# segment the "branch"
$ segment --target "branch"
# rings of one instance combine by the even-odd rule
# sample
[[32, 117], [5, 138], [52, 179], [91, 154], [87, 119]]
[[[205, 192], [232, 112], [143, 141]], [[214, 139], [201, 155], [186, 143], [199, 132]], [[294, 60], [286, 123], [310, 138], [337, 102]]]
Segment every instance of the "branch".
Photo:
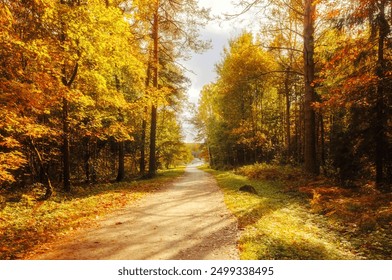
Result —
[[305, 74], [303, 73], [298, 71], [292, 70], [274, 70], [276, 71], [271, 71], [263, 73], [262, 73], [258, 76], [263, 76], [276, 73], [290, 73], [302, 76]]
[[304, 76], [304, 74], [300, 72], [293, 70], [274, 70], [276, 71], [272, 71], [264, 72], [254, 76], [247, 79], [241, 79], [238, 81], [247, 83], [248, 82], [255, 81], [264, 76], [265, 76], [278, 73], [286, 73], [284, 74], [290, 73], [295, 74], [300, 76]]
[[78, 70], [78, 63], [77, 61], [74, 67], [73, 72], [69, 80], [67, 80], [65, 66], [64, 66], [62, 71], [63, 73], [62, 82], [65, 86], [70, 87], [74, 81], [76, 77]]
[[265, 46], [260, 44], [259, 46], [265, 48], [273, 50], [286, 50], [295, 52], [303, 54], [303, 50], [300, 50], [288, 47], [277, 47]]
[[70, 86], [74, 81], [76, 77], [78, 70], [79, 65], [78, 62], [77, 62], [74, 67], [73, 73], [72, 74], [68, 82], [68, 86]]
[[303, 16], [305, 15], [305, 13], [301, 11], [298, 10], [292, 6], [292, 5], [285, 1], [282, 1], [285, 6], [286, 4], [286, 6], [297, 14]]
[[303, 38], [303, 34], [293, 29], [285, 27], [281, 28], [273, 29], [271, 29], [262, 30], [262, 32], [266, 32], [268, 33], [282, 31], [280, 32], [285, 31], [289, 31]]
[[30, 144], [34, 152], [37, 157], [39, 166], [40, 166], [41, 171], [41, 173], [42, 171], [46, 181], [46, 190], [45, 194], [38, 200], [46, 200], [50, 198], [52, 196], [53, 192], [53, 187], [51, 183], [51, 181], [47, 172], [45, 169], [44, 161], [41, 155], [41, 154], [35, 144], [33, 139], [31, 135], [29, 136]]
[[[227, 18], [225, 19], [231, 19], [236, 18], [246, 13], [257, 4], [261, 1], [259, 0], [253, 0], [253, 1], [249, 3], [247, 2], [240, 2], [246, 5], [242, 5], [241, 6], [245, 6], [242, 11], [236, 14], [225, 14], [223, 15]], [[236, 6], [238, 7], [240, 4]]]

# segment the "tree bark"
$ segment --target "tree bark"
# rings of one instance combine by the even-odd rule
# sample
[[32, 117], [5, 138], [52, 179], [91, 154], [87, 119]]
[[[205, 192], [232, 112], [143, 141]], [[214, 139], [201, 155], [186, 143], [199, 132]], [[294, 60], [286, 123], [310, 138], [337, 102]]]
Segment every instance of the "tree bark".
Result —
[[319, 168], [317, 163], [316, 148], [316, 140], [315, 129], [316, 125], [315, 118], [315, 112], [311, 105], [316, 101], [316, 96], [314, 87], [315, 69], [314, 54], [315, 10], [316, 0], [305, 0], [304, 27], [304, 66], [305, 98], [304, 104], [305, 122], [305, 149], [304, 153], [305, 169], [308, 173], [315, 174], [319, 174]]
[[[62, 149], [63, 157], [63, 187], [66, 192], [68, 192], [71, 190], [70, 173], [70, 146], [69, 135], [70, 131], [69, 126], [69, 102], [67, 96], [63, 96], [62, 112], [63, 134], [63, 145]], [[70, 90], [71, 86], [75, 79], [78, 71], [78, 63], [76, 63], [73, 70], [71, 77], [67, 80], [66, 74], [65, 65], [63, 69], [63, 74], [62, 81], [65, 86]]]
[[[144, 175], [146, 171], [145, 156], [145, 147], [146, 135], [147, 123], [146, 119], [143, 119], [142, 123], [141, 140], [140, 150], [141, 154], [140, 159], [140, 173], [142, 176]], [[144, 110], [147, 111], [147, 108]]]
[[[149, 168], [149, 177], [154, 177], [157, 171], [156, 152], [156, 141], [157, 119], [157, 106], [154, 104], [151, 109], [151, 117], [150, 140], [150, 145]], [[153, 86], [157, 91], [158, 87], [159, 52], [159, 2], [158, 0], [156, 4], [156, 9], [154, 14], [153, 31], [154, 50], [153, 53], [154, 57], [153, 76]]]
[[86, 181], [86, 183], [90, 183], [91, 179], [90, 168], [90, 160], [91, 156], [90, 149], [90, 138], [88, 137], [84, 137], [83, 140], [84, 152], [83, 150], [84, 156], [84, 166]]
[[319, 116], [320, 120], [320, 147], [321, 163], [324, 175], [325, 175], [326, 158], [325, 145], [325, 131], [324, 118], [322, 113], [320, 112]]
[[70, 175], [70, 154], [69, 133], [69, 122], [68, 115], [69, 107], [68, 100], [65, 96], [63, 99], [63, 107], [62, 109], [63, 113], [62, 117], [63, 127], [63, 144], [62, 148], [63, 160], [63, 187], [66, 192], [68, 192], [71, 190]]
[[[63, 160], [63, 187], [66, 192], [71, 191], [70, 172], [70, 149], [69, 132], [70, 134], [69, 127], [69, 102], [68, 98], [65, 93], [62, 104], [62, 114], [63, 136], [62, 150]], [[61, 78], [63, 85], [70, 89], [77, 75], [79, 66], [77, 62], [76, 62], [71, 75], [68, 80], [65, 62], [62, 69], [62, 76]], [[61, 24], [63, 28], [59, 38], [62, 45], [66, 39], [66, 33], [64, 27], [65, 25], [62, 19]], [[60, 4], [66, 4], [65, 0], [60, 0]]]
[[384, 94], [384, 72], [386, 68], [386, 65], [384, 57], [384, 47], [386, 38], [389, 32], [389, 26], [386, 20], [385, 15], [385, 1], [381, 1], [379, 5], [379, 10], [380, 10], [378, 22], [378, 44], [377, 63], [376, 74], [378, 78], [378, 81], [376, 93], [376, 116], [374, 124], [375, 135], [375, 154], [376, 176], [376, 185], [379, 190], [384, 190], [384, 172], [385, 138], [385, 131]]
[[150, 144], [149, 165], [149, 177], [154, 177], [156, 174], [157, 169], [156, 154], [156, 139], [157, 119], [157, 109], [155, 105], [153, 105], [151, 110], [152, 110], [151, 115], [151, 119], [150, 140]]
[[291, 108], [290, 97], [289, 78], [289, 73], [288, 68], [285, 74], [285, 91], [286, 111], [286, 134], [287, 140], [286, 138], [287, 152], [287, 158], [290, 159], [291, 155], [291, 125], [290, 114]]
[[124, 180], [125, 176], [125, 148], [124, 141], [120, 141], [118, 144], [119, 154], [118, 162], [119, 162], [118, 170], [118, 174], [116, 180], [118, 182], [120, 182]]
[[[145, 105], [143, 118], [142, 122], [141, 141], [140, 150], [141, 154], [140, 159], [140, 175], [144, 177], [146, 170], [146, 157], [145, 153], [146, 145], [146, 137], [147, 123], [148, 107], [146, 106]], [[145, 87], [146, 91], [149, 88], [151, 80], [151, 55], [150, 53], [150, 58], [148, 63], [145, 83]]]
[[45, 192], [44, 196], [39, 199], [41, 200], [46, 200], [50, 198], [52, 196], [53, 192], [53, 187], [51, 183], [51, 181], [47, 172], [46, 172], [43, 160], [41, 154], [35, 144], [32, 138], [30, 136], [30, 143], [32, 148], [34, 152], [37, 157], [39, 166], [40, 166], [41, 174], [43, 174], [44, 178], [46, 182], [45, 187]]

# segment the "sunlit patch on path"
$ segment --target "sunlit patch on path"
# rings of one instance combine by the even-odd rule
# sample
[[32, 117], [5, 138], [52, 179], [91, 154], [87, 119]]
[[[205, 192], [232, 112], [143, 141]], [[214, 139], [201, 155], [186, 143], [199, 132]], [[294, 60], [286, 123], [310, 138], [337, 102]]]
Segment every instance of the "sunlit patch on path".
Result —
[[189, 166], [182, 177], [175, 181], [172, 186], [164, 191], [152, 194], [143, 199], [136, 204], [112, 215], [101, 222], [99, 227], [86, 231], [70, 240], [57, 245], [52, 251], [37, 257], [41, 259], [237, 259], [237, 224], [235, 220], [227, 209], [223, 201], [223, 196], [212, 176], [198, 169], [194, 166]]

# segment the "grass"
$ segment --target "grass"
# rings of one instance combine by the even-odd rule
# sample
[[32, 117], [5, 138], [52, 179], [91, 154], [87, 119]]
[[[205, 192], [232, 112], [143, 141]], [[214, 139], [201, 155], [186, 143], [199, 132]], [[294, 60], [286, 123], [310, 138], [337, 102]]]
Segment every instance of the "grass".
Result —
[[[304, 193], [288, 191], [284, 183], [287, 180], [293, 181], [293, 175], [299, 171], [293, 170], [289, 171], [270, 167], [266, 168], [267, 178], [248, 179], [248, 177], [230, 172], [224, 172], [212, 170], [207, 170], [215, 176], [219, 185], [223, 189], [227, 206], [238, 219], [238, 225], [242, 233], [239, 241], [240, 255], [241, 259], [250, 260], [263, 259], [362, 259], [363, 257], [351, 241], [335, 229], [336, 223], [324, 216], [313, 212], [310, 204]], [[258, 195], [251, 194], [238, 191], [239, 187], [246, 184], [251, 185], [258, 191]], [[241, 169], [239, 173], [248, 173]]]
[[29, 254], [45, 244], [81, 229], [93, 225], [101, 217], [120, 209], [136, 201], [149, 193], [161, 190], [175, 178], [183, 174], [184, 168], [174, 169], [161, 172], [156, 178], [150, 180], [97, 185], [81, 187], [74, 187], [71, 194], [57, 193], [47, 201], [36, 201], [37, 194], [31, 193], [23, 194], [21, 200], [16, 203], [7, 203], [7, 205], [0, 213], [0, 259], [4, 260], [15, 259], [24, 259]]

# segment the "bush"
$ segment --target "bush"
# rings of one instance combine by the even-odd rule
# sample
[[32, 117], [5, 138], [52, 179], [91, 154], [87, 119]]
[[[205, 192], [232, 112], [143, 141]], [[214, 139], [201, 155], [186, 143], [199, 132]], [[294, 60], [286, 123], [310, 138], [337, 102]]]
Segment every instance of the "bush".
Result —
[[277, 180], [287, 180], [298, 179], [304, 176], [300, 169], [295, 168], [290, 166], [285, 166], [271, 165], [264, 163], [257, 163], [259, 164], [250, 165], [242, 167], [236, 170], [237, 174], [245, 176], [251, 179], [276, 181]]

